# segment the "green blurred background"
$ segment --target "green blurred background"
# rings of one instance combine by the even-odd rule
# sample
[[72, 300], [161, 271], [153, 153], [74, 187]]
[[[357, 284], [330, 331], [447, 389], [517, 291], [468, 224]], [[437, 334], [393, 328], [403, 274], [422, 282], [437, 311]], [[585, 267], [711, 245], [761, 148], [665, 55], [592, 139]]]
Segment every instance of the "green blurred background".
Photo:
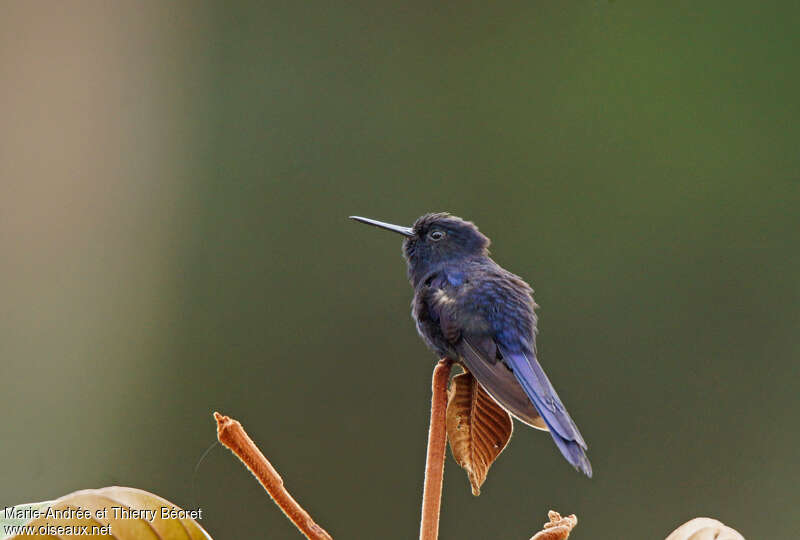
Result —
[[720, 518], [750, 538], [796, 539], [800, 531], [798, 425], [800, 162], [800, 4], [793, 2], [615, 2], [106, 3], [4, 2], [0, 8], [0, 406], [4, 417], [0, 450], [0, 506], [55, 497], [76, 489], [118, 484], [152, 490], [183, 506], [203, 506], [205, 527], [217, 538], [299, 538], [238, 462], [220, 447], [210, 452], [191, 483], [194, 466], [214, 438], [213, 409], [239, 418], [314, 517], [338, 538], [412, 539], [417, 533], [433, 358], [415, 334], [399, 238], [346, 220], [353, 213], [409, 225], [422, 212], [445, 210], [475, 221], [492, 240], [495, 260], [534, 283], [540, 309], [539, 351], [543, 364], [589, 443], [595, 478], [589, 481], [567, 466], [546, 434], [521, 428], [492, 470], [479, 499], [471, 496], [465, 474], [447, 456], [441, 537], [525, 539], [538, 529], [550, 508], [580, 516], [576, 539], [660, 538], [697, 514]]

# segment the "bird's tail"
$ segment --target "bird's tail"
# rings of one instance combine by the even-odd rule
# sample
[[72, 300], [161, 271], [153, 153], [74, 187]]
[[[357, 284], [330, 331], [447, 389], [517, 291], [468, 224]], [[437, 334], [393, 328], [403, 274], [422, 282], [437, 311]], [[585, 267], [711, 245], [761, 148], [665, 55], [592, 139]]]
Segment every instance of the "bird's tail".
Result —
[[584, 473], [587, 477], [592, 478], [592, 467], [585, 452], [586, 449], [575, 441], [566, 439], [550, 428], [550, 432], [554, 441], [564, 457], [578, 470]]
[[501, 349], [505, 361], [512, 370], [518, 381], [546, 424], [558, 448], [569, 463], [589, 477], [592, 477], [592, 467], [586, 455], [587, 446], [575, 424], [566, 410], [552, 385], [536, 359], [534, 353], [513, 353]]

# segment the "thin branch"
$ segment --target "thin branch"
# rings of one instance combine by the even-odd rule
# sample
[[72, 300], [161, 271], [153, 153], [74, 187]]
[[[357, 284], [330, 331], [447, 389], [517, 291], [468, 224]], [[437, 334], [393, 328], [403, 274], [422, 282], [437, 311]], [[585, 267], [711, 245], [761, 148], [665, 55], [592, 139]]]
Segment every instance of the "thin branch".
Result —
[[288, 492], [284, 486], [282, 478], [247, 434], [239, 422], [215, 411], [214, 417], [217, 422], [217, 435], [220, 442], [231, 450], [249, 469], [284, 513], [309, 540], [332, 540], [331, 536], [325, 530], [315, 523], [311, 517]]
[[437, 540], [438, 534], [444, 463], [447, 439], [446, 430], [447, 386], [453, 361], [444, 357], [439, 362], [433, 372], [432, 387], [431, 414], [429, 432], [420, 528], [420, 540]]

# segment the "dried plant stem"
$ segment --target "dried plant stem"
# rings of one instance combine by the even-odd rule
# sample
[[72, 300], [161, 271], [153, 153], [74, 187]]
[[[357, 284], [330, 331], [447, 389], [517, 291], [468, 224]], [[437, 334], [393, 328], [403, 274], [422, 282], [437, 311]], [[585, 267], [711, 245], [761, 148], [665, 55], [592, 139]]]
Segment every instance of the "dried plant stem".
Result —
[[577, 524], [577, 518], [574, 514], [563, 517], [557, 512], [550, 510], [548, 513], [549, 522], [544, 524], [544, 529], [533, 536], [530, 540], [564, 540], [568, 539], [570, 532]]
[[284, 486], [282, 478], [247, 434], [239, 422], [215, 411], [214, 417], [217, 422], [217, 435], [220, 442], [231, 450], [247, 467], [258, 480], [283, 512], [308, 539], [315, 540], [332, 540], [331, 536], [322, 528], [315, 523], [311, 517], [288, 492]]
[[453, 361], [444, 357], [437, 365], [433, 373], [432, 386], [431, 414], [429, 431], [423, 496], [420, 529], [420, 540], [437, 540], [438, 534], [444, 463], [447, 442], [446, 429], [447, 387]]

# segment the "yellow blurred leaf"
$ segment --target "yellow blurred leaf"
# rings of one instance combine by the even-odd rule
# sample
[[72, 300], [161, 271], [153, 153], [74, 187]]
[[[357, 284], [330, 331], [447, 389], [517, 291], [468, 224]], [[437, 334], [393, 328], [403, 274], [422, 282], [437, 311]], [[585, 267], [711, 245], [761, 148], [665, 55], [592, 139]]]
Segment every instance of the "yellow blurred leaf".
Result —
[[31, 519], [24, 524], [25, 529], [17, 529], [12, 533], [11, 540], [30, 536], [59, 538], [77, 536], [84, 538], [114, 538], [122, 540], [211, 540], [211, 538], [192, 517], [202, 518], [202, 510], [185, 511], [159, 496], [139, 489], [124, 487], [109, 487], [100, 489], [78, 491], [36, 507], [28, 505], [14, 509], [14, 513], [25, 513], [25, 508], [31, 508]]
[[694, 518], [681, 526], [668, 536], [666, 540], [744, 540], [743, 536], [733, 529], [714, 519], [708, 518]]
[[506, 446], [512, 434], [513, 424], [510, 415], [491, 398], [469, 372], [454, 376], [449, 390], [446, 418], [447, 435], [454, 458], [459, 465], [466, 470], [472, 489], [472, 493], [476, 496], [480, 494], [480, 489], [486, 478], [489, 468]]

